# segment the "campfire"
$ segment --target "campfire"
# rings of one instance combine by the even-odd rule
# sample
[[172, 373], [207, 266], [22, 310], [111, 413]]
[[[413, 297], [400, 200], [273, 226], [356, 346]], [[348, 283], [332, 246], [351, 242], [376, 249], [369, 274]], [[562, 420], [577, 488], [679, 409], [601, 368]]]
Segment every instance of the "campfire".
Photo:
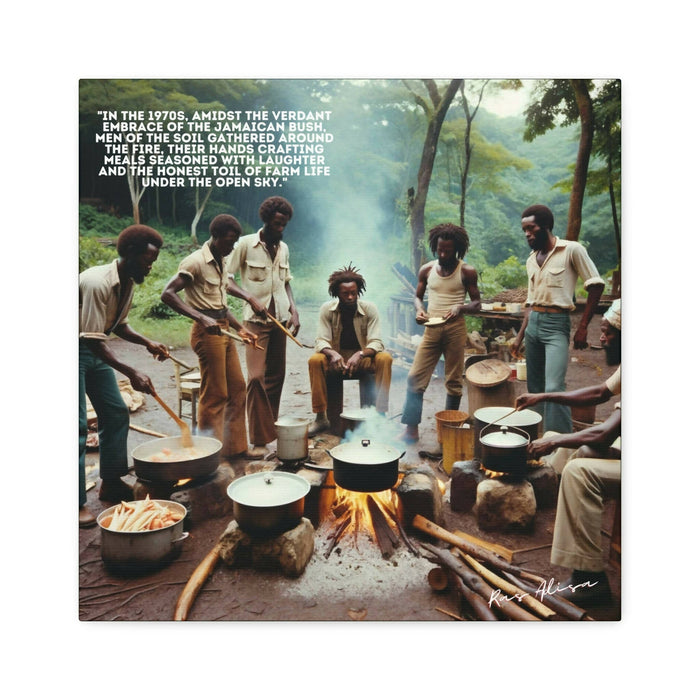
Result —
[[327, 537], [329, 543], [324, 554], [327, 559], [343, 538], [352, 538], [357, 548], [360, 536], [375, 541], [384, 558], [390, 558], [402, 539], [413, 553], [418, 552], [404, 531], [399, 514], [399, 498], [393, 489], [370, 493], [350, 491], [336, 486], [336, 497], [330, 509], [331, 530]]

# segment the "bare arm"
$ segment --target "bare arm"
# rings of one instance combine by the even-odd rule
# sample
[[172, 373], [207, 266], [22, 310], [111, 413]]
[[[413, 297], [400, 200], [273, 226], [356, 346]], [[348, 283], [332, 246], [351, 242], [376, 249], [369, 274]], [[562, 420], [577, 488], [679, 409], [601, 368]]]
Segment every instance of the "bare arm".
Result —
[[287, 322], [287, 326], [295, 337], [298, 333], [300, 329], [300, 321], [296, 307], [290, 283], [286, 281], [285, 286], [285, 290], [290, 303], [289, 307], [290, 317], [289, 321]]
[[[602, 452], [608, 449], [621, 434], [621, 409], [616, 409], [606, 421], [575, 433], [555, 435], [533, 441], [528, 448], [529, 455], [536, 458], [549, 454], [559, 447], [576, 448], [587, 446]], [[610, 456], [619, 456], [615, 454]]]
[[416, 311], [416, 322], [423, 325], [429, 318], [424, 308], [423, 302], [427, 286], [428, 275], [432, 266], [432, 263], [428, 263], [419, 270], [418, 277], [418, 282], [416, 288], [414, 299], [414, 307]]
[[588, 287], [587, 292], [587, 300], [586, 305], [583, 311], [581, 320], [577, 329], [574, 335], [574, 347], [577, 349], [584, 349], [588, 347], [587, 336], [588, 326], [594, 314], [601, 297], [605, 285], [597, 284], [593, 284]]
[[516, 401], [516, 408], [519, 410], [533, 406], [544, 401], [571, 406], [587, 406], [600, 404], [610, 399], [613, 395], [606, 383], [603, 383], [565, 392], [533, 393], [525, 393], [518, 397]]

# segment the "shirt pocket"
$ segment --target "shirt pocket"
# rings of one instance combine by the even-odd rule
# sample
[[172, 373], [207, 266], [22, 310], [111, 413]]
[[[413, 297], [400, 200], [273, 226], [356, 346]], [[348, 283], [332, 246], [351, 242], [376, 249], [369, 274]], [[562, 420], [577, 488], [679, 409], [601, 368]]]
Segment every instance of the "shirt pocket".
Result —
[[563, 288], [565, 281], [565, 267], [552, 267], [547, 271], [546, 280], [546, 286], [554, 288]]
[[211, 270], [207, 270], [203, 276], [203, 292], [207, 297], [216, 296], [216, 295], [221, 296], [221, 277], [215, 272]]
[[289, 277], [289, 263], [280, 263], [279, 268], [279, 277], [282, 282], [286, 282]]
[[266, 280], [268, 275], [267, 269], [266, 265], [257, 263], [253, 263], [249, 261], [248, 264], [248, 276], [251, 281], [256, 282], [262, 282]]

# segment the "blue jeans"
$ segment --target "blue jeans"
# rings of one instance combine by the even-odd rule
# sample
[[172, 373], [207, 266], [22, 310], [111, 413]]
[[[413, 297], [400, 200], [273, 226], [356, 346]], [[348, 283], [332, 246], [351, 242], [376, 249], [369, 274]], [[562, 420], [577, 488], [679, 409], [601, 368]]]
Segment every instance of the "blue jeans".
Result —
[[[544, 313], [532, 311], [525, 332], [525, 346], [527, 370], [527, 381], [528, 391], [533, 393], [566, 391], [566, 375], [568, 367], [571, 325], [569, 313]], [[552, 431], [564, 434], [571, 433], [573, 428], [570, 407], [549, 402], [544, 402], [533, 408], [543, 416], [543, 432]]]
[[114, 370], [91, 351], [86, 343], [79, 341], [79, 506], [82, 507], [87, 502], [85, 472], [85, 460], [88, 429], [86, 395], [89, 397], [97, 416], [98, 424], [100, 476], [103, 480], [115, 478], [125, 475], [128, 471], [127, 443], [129, 428], [129, 411], [120, 393]]

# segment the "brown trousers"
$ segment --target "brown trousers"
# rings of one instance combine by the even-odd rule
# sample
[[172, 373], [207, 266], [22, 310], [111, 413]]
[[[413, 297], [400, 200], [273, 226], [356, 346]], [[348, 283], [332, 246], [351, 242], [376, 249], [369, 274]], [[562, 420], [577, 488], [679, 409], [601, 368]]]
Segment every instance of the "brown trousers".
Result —
[[[245, 381], [243, 376], [235, 342], [229, 336], [208, 334], [199, 323], [193, 323], [190, 338], [191, 346], [198, 356], [201, 375], [200, 397], [198, 411], [198, 427], [200, 434], [208, 434], [220, 440], [223, 444], [222, 455], [236, 455], [248, 449], [245, 417]], [[229, 329], [228, 321], [222, 319], [219, 323], [222, 328]]]
[[258, 336], [257, 344], [263, 346], [263, 351], [250, 345], [246, 345], [246, 362], [248, 377], [246, 394], [248, 423], [251, 442], [255, 445], [264, 445], [277, 439], [277, 432], [274, 424], [278, 417], [281, 396], [286, 372], [286, 334], [274, 324], [267, 324], [246, 322], [245, 328]]
[[[376, 390], [376, 410], [381, 413], [386, 413], [388, 409], [388, 400], [391, 381], [392, 357], [388, 352], [380, 352], [372, 357], [366, 357], [361, 360], [359, 367], [359, 373], [370, 371], [374, 373], [374, 378]], [[329, 372], [329, 360], [323, 353], [314, 353], [308, 361], [313, 413], [320, 413], [326, 411], [328, 403], [328, 396], [326, 376]], [[340, 351], [346, 361], [356, 351]]]

